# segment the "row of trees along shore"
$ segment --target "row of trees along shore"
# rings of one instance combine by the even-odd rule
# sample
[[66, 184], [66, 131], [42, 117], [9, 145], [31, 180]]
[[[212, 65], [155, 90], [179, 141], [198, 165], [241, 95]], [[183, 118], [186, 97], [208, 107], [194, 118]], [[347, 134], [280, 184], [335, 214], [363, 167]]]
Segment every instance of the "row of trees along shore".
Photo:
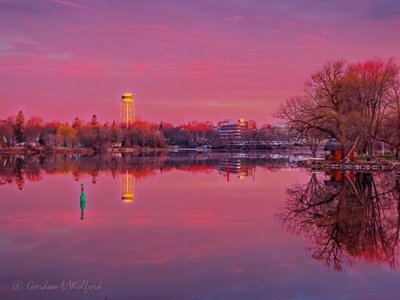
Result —
[[317, 145], [326, 139], [332, 138], [337, 140], [341, 145], [341, 150], [346, 160], [352, 150], [356, 150], [358, 154], [372, 155], [377, 143], [387, 143], [396, 153], [398, 158], [400, 147], [400, 67], [393, 59], [384, 60], [380, 58], [356, 63], [351, 63], [341, 60], [331, 61], [325, 64], [320, 70], [313, 74], [305, 84], [303, 94], [292, 97], [281, 105], [276, 115], [286, 121], [287, 125], [298, 131], [309, 144]]
[[[227, 141], [222, 141], [213, 123], [192, 121], [187, 124], [177, 126], [164, 122], [157, 124], [144, 121], [137, 121], [129, 126], [119, 123], [100, 123], [95, 114], [88, 123], [78, 118], [74, 119], [72, 123], [44, 122], [40, 117], [31, 117], [27, 120], [21, 110], [17, 115], [0, 121], [0, 149], [6, 150], [11, 148], [22, 147], [34, 150], [39, 148], [50, 151], [56, 148], [65, 148], [76, 149], [81, 148], [92, 149], [96, 152], [103, 152], [113, 147], [132, 148], [163, 148], [169, 146], [190, 147], [209, 146], [215, 148], [224, 148]], [[275, 138], [262, 131], [256, 130], [247, 133], [246, 140], [266, 140]]]
[[26, 120], [23, 112], [21, 110], [16, 117], [10, 117], [5, 120], [0, 121], [0, 148], [8, 148], [18, 146], [24, 146], [29, 148], [40, 147], [50, 150], [56, 147], [77, 148], [90, 148], [96, 151], [101, 152], [111, 147], [135, 147], [162, 148], [166, 146], [168, 141], [179, 146], [191, 146], [191, 141], [204, 139], [207, 137], [211, 138], [214, 135], [213, 128], [204, 123], [194, 123], [188, 131], [181, 127], [175, 127], [168, 123], [154, 124], [144, 121], [137, 121], [129, 126], [114, 122], [101, 124], [95, 114], [88, 123], [76, 117], [71, 124], [56, 122], [43, 122], [41, 118], [37, 117], [32, 117]]

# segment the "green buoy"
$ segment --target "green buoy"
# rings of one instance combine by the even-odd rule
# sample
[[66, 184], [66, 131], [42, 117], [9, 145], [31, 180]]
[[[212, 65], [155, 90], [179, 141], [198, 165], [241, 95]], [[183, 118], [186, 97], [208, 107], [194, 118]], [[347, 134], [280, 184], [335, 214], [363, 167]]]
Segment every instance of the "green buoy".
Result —
[[84, 220], [84, 212], [86, 204], [86, 197], [84, 191], [84, 186], [85, 185], [81, 184], [80, 202], [81, 216], [81, 220]]

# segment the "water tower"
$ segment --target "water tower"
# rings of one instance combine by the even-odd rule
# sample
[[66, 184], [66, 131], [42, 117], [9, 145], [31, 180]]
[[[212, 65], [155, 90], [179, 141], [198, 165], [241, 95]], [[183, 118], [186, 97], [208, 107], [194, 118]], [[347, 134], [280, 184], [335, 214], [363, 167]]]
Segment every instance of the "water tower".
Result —
[[120, 112], [121, 116], [121, 122], [125, 123], [127, 127], [128, 126], [133, 122], [135, 121], [134, 99], [134, 95], [131, 93], [124, 93], [121, 98], [121, 108]]

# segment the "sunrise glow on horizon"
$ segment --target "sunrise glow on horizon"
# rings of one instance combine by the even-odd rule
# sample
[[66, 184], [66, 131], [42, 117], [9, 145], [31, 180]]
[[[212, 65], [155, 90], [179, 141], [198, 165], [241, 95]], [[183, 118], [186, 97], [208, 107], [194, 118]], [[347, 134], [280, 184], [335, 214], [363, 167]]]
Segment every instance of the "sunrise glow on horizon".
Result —
[[227, 1], [159, 1], [21, 0], [0, 0], [0, 92], [2, 97], [0, 103], [1, 119], [23, 110], [27, 116], [39, 116], [47, 121], [56, 120], [70, 122], [77, 116], [88, 121], [93, 113], [103, 121], [119, 120], [120, 97], [125, 92], [134, 92], [137, 118], [157, 122], [161, 120], [178, 124], [193, 120], [216, 122], [223, 119], [254, 119], [260, 124], [271, 122], [278, 105], [289, 97], [302, 92], [304, 81], [325, 62], [335, 59], [344, 59], [354, 62], [376, 57], [391, 58], [400, 63], [400, 41], [398, 34], [400, 27], [400, 1], [314, 1], [310, 0], [288, 1]]

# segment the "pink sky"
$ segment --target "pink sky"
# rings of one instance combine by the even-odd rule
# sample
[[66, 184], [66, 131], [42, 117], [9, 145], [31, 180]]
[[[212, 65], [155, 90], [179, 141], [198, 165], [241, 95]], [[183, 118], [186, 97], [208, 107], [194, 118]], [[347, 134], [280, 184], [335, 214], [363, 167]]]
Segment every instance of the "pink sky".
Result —
[[271, 122], [273, 114], [280, 102], [302, 91], [302, 85], [309, 75], [328, 60], [340, 58], [355, 61], [376, 57], [393, 58], [400, 64], [400, 2], [395, 0], [321, 1], [311, 0], [285, 1], [241, 0], [171, 1], [39, 0], [0, 0], [0, 119], [23, 110], [27, 116], [38, 115], [47, 120], [71, 121], [76, 115], [87, 120], [94, 112], [101, 121], [119, 120], [119, 103], [121, 93], [128, 91], [135, 93], [137, 114], [139, 118], [157, 122], [161, 120], [179, 123], [195, 120], [217, 121], [224, 118], [236, 119], [242, 116], [247, 119], [254, 119], [260, 124]]

